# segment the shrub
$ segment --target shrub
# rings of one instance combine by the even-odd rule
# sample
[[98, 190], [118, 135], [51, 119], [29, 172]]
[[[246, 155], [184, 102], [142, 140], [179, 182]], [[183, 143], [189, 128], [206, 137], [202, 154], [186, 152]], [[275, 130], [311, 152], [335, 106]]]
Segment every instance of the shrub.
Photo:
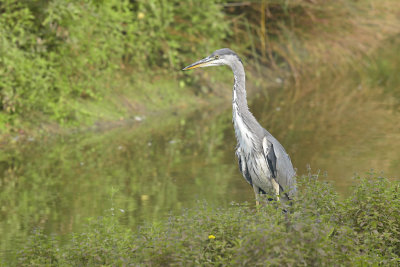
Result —
[[338, 223], [342, 223], [353, 229], [357, 235], [359, 245], [365, 253], [371, 255], [376, 254], [383, 258], [381, 262], [386, 265], [398, 263], [400, 254], [400, 184], [380, 177], [371, 179], [362, 179], [358, 178], [359, 184], [354, 190], [352, 195], [344, 203], [343, 209], [341, 209]]

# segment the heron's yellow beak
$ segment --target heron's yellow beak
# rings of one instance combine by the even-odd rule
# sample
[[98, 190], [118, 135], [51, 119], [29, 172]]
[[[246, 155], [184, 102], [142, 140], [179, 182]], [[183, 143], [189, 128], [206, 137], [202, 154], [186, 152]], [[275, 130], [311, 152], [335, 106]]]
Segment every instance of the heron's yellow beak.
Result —
[[182, 69], [183, 71], [185, 70], [196, 69], [194, 68], [204, 67], [208, 66], [208, 65], [213, 59], [208, 57], [206, 58], [205, 58], [194, 63]]

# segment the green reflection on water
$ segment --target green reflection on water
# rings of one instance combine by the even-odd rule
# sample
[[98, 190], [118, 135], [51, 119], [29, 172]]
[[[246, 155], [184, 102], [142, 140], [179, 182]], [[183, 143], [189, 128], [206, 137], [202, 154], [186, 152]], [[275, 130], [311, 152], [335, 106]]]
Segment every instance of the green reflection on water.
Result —
[[[203, 111], [203, 119], [194, 119], [198, 111], [184, 120], [179, 118], [174, 119], [160, 130], [155, 128], [153, 123], [145, 123], [139, 127], [134, 126], [115, 129], [104, 133], [94, 132], [29, 143], [23, 146], [5, 151], [2, 160], [2, 193], [0, 197], [1, 209], [1, 231], [3, 251], [16, 240], [23, 240], [33, 228], [40, 226], [45, 228], [47, 232], [65, 233], [78, 230], [87, 217], [100, 216], [113, 207], [117, 213], [123, 210], [125, 223], [133, 226], [143, 221], [153, 221], [166, 216], [170, 212], [176, 212], [185, 207], [196, 205], [198, 200], [204, 199], [211, 203], [226, 205], [233, 200], [243, 201], [252, 199], [252, 195], [238, 173], [233, 152], [235, 145], [231, 131], [230, 112]], [[112, 198], [114, 189], [118, 191]]]

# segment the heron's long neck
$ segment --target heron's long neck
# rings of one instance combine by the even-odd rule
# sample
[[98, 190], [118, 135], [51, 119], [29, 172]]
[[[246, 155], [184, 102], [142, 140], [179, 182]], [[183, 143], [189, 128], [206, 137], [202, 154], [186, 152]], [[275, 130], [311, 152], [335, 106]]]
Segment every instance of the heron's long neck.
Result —
[[249, 110], [247, 103], [245, 84], [245, 74], [243, 66], [240, 61], [238, 61], [231, 67], [234, 74], [234, 82], [232, 103], [233, 113], [233, 121], [235, 130], [235, 134], [240, 147], [247, 153], [254, 149], [254, 145], [256, 138], [255, 133], [256, 127], [261, 127], [256, 120]]
[[245, 84], [245, 72], [242, 63], [238, 60], [236, 60], [231, 66], [234, 76], [233, 96], [232, 97], [233, 110], [234, 112], [236, 107], [240, 113], [244, 112], [247, 110], [248, 112], [248, 107], [247, 102]]
[[234, 76], [233, 96], [232, 98], [233, 112], [237, 111], [239, 115], [244, 116], [245, 116], [247, 120], [251, 120], [252, 123], [254, 119], [256, 123], [254, 116], [250, 113], [247, 102], [246, 90], [245, 85], [245, 74], [243, 66], [241, 62], [237, 61], [236, 63], [231, 66]]

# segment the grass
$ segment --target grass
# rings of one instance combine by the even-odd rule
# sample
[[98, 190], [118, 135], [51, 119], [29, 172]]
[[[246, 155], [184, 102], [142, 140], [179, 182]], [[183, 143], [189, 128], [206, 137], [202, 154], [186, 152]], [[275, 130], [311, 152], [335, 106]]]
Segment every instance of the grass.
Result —
[[119, 210], [115, 208], [103, 217], [89, 219], [86, 229], [79, 233], [71, 234], [67, 242], [60, 242], [59, 237], [46, 235], [39, 230], [34, 231], [29, 240], [16, 251], [7, 264], [22, 266], [80, 266], [151, 265], [171, 265], [190, 266], [194, 265], [217, 266], [245, 265], [252, 266], [266, 265], [299, 266], [330, 266], [334, 265], [357, 266], [374, 265], [397, 266], [400, 262], [400, 183], [372, 175], [367, 178], [358, 178], [358, 185], [353, 188], [352, 194], [346, 199], [339, 198], [330, 184], [319, 180], [317, 175], [309, 175], [299, 178], [300, 191], [298, 197], [287, 213], [283, 213], [279, 203], [268, 204], [255, 211], [253, 204], [243, 203], [234, 203], [228, 208], [218, 208], [199, 202], [197, 207], [183, 211], [180, 216], [170, 217], [160, 222], [143, 226], [137, 229], [131, 229], [123, 225], [118, 218]]

